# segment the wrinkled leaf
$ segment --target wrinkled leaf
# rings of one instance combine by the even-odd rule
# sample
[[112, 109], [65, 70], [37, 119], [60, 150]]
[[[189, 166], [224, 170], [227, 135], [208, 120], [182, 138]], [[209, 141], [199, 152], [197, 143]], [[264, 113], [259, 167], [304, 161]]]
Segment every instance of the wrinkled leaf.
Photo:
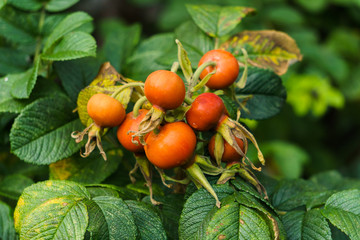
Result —
[[331, 232], [329, 225], [325, 218], [322, 216], [321, 211], [317, 209], [314, 209], [306, 212], [302, 211], [292, 211], [287, 213], [282, 217], [282, 221], [286, 230], [288, 239], [291, 240], [304, 239], [310, 239], [325, 240], [332, 239]]
[[80, 121], [75, 119], [76, 115], [72, 113], [73, 107], [69, 99], [62, 96], [55, 97], [41, 98], [28, 105], [15, 120], [11, 130], [10, 137], [11, 151], [21, 159], [27, 162], [38, 164], [48, 164], [65, 158], [70, 156], [74, 153], [79, 151], [81, 144], [76, 144], [71, 137], [69, 133], [82, 128]]
[[92, 21], [92, 17], [86, 13], [84, 12], [76, 12], [69, 15], [60, 22], [52, 32], [46, 41], [43, 49], [44, 53], [48, 54], [48, 50], [51, 50], [51, 48], [55, 43], [58, 40], [67, 34], [73, 31], [78, 28], [84, 24], [89, 22]]
[[248, 65], [273, 70], [276, 74], [281, 75], [285, 73], [290, 65], [298, 61], [302, 61], [302, 56], [298, 47], [293, 39], [285, 33], [271, 30], [263, 30], [259, 31], [245, 31], [233, 36], [226, 42], [220, 46], [222, 48], [232, 53], [242, 62], [243, 58], [241, 48], [244, 48], [248, 54]]
[[[204, 220], [206, 216], [212, 209], [217, 208], [215, 205], [215, 201], [214, 197], [209, 194], [206, 190], [202, 188], [197, 191], [189, 197], [185, 203], [183, 210], [180, 217], [179, 228], [179, 239], [194, 239], [200, 226]], [[234, 191], [233, 189], [225, 185], [214, 185], [213, 187], [220, 201], [224, 198], [232, 194]]]
[[9, 81], [14, 81], [12, 86], [11, 93], [12, 96], [19, 99], [29, 98], [30, 95], [36, 83], [39, 69], [40, 67], [40, 58], [39, 58], [34, 62], [34, 66], [25, 72], [21, 73], [8, 75], [8, 78], [13, 78], [13, 79]]
[[108, 239], [136, 239], [137, 233], [137, 229], [133, 215], [126, 203], [122, 199], [110, 196], [99, 196], [94, 198], [88, 202], [89, 222], [88, 230], [95, 239], [103, 240]]
[[92, 56], [96, 56], [96, 42], [94, 38], [90, 34], [82, 32], [73, 32], [69, 33], [62, 38], [60, 42], [56, 45], [52, 51], [48, 51], [46, 54], [42, 55], [42, 59], [46, 60], [55, 61], [60, 61], [71, 60], [84, 57]]
[[231, 32], [241, 21], [244, 17], [250, 13], [254, 12], [255, 10], [251, 8], [236, 6], [222, 6], [224, 7], [213, 5], [187, 5], [187, 9], [190, 15], [198, 26], [200, 28], [211, 37], [220, 37], [225, 35]]
[[360, 209], [359, 204], [360, 194], [360, 190], [356, 189], [357, 190], [348, 190], [337, 193], [331, 196], [326, 202], [325, 207], [322, 211], [323, 215], [334, 225], [346, 234], [353, 240], [360, 239]]
[[25, 71], [29, 66], [28, 67], [30, 60], [30, 56], [29, 55], [18, 50], [4, 47], [0, 47], [0, 74], [17, 73]]
[[[64, 218], [70, 212], [78, 212], [82, 214], [87, 210], [82, 204], [78, 205], [82, 199], [87, 199], [91, 197], [85, 188], [79, 184], [69, 181], [55, 181], [47, 180], [49, 181], [40, 182], [25, 189], [18, 201], [14, 214], [15, 227], [17, 232], [21, 234], [28, 234], [22, 230], [24, 223], [28, 231], [33, 227], [31, 234], [36, 234], [36, 230], [34, 224], [39, 224], [42, 220], [50, 221], [51, 218], [58, 217], [56, 220], [56, 224], [52, 225], [48, 225], [48, 227], [58, 227], [59, 221], [58, 223], [59, 218]], [[78, 223], [82, 226], [83, 223], [87, 222], [87, 217], [83, 216]], [[61, 227], [68, 226], [70, 230], [74, 230], [75, 231], [68, 221]], [[33, 218], [37, 216], [37, 219]], [[41, 225], [37, 226], [41, 228]]]
[[282, 107], [285, 102], [286, 96], [286, 90], [282, 83], [281, 79], [275, 74], [269, 71], [260, 69], [251, 68], [248, 72], [248, 76], [247, 81], [245, 88], [241, 89], [236, 88], [236, 96], [239, 102], [242, 102], [246, 108], [241, 110], [241, 117], [246, 118], [258, 120], [269, 118], [279, 113]]

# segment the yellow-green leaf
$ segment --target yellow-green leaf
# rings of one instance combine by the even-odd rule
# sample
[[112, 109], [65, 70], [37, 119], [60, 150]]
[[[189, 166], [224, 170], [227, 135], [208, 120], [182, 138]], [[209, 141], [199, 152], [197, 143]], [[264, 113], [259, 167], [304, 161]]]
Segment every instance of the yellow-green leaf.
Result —
[[244, 48], [248, 54], [248, 64], [252, 66], [273, 70], [276, 74], [281, 75], [285, 73], [290, 65], [303, 59], [295, 40], [285, 33], [272, 30], [262, 30], [260, 31], [244, 31], [231, 37], [228, 41], [221, 45], [221, 48], [230, 51], [236, 56], [239, 61], [243, 62], [244, 55], [242, 55], [241, 48]]

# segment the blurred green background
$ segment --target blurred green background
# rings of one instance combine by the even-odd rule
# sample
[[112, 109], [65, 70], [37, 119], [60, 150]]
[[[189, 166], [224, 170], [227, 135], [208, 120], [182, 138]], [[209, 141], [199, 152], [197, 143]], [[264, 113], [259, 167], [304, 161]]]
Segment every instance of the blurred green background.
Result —
[[[293, 64], [289, 70], [282, 78], [288, 92], [287, 103], [280, 114], [270, 119], [257, 122], [246, 122], [252, 129], [267, 159], [267, 166], [266, 171], [274, 176], [291, 178], [308, 177], [318, 172], [334, 169], [341, 171], [345, 176], [360, 177], [360, 1], [356, 0], [210, 0], [203, 1], [189, 0], [129, 0], [125, 1], [105, 0], [89, 0], [78, 3], [73, 10], [84, 10], [90, 13], [98, 24], [106, 18], [117, 18], [127, 24], [139, 23], [142, 28], [144, 38], [159, 33], [172, 31], [183, 22], [190, 19], [185, 7], [185, 3], [192, 3], [246, 6], [256, 8], [257, 14], [244, 19], [236, 31], [249, 30], [272, 29], [285, 32], [295, 39], [303, 55], [303, 62]], [[101, 45], [101, 40], [95, 26], [95, 35]]]

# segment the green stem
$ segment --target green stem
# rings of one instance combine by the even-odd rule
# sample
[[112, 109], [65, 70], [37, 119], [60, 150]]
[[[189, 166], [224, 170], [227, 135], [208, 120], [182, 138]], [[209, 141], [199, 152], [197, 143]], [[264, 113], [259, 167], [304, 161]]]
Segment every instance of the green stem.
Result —
[[177, 61], [173, 63], [171, 68], [171, 72], [177, 73], [176, 72], [178, 71], [179, 65], [179, 61], [178, 63]]
[[128, 83], [124, 85], [123, 85], [116, 90], [111, 96], [111, 97], [116, 98], [117, 95], [123, 90], [129, 87], [136, 87], [138, 86], [143, 87], [144, 85], [144, 83], [142, 82], [136, 82], [134, 83]]
[[142, 97], [138, 99], [133, 108], [133, 117], [137, 118], [136, 117], [138, 116], [139, 112], [139, 110], [145, 101], [147, 101], [147, 100], [146, 96], [142, 96]]
[[190, 105], [194, 102], [193, 101], [191, 98], [187, 97], [185, 97], [184, 102], [189, 105]]
[[214, 49], [218, 49], [219, 47], [219, 38], [217, 37], [216, 36], [215, 41]]
[[211, 66], [216, 66], [216, 62], [214, 61], [206, 61], [208, 62], [204, 62], [200, 67], [198, 67], [193, 76], [192, 81], [192, 88], [199, 80], [200, 75], [206, 67]]
[[45, 10], [45, 6], [43, 6], [40, 16], [38, 27], [39, 35], [37, 38], [37, 42], [35, 51], [34, 60], [34, 64], [37, 59], [39, 57], [42, 45], [42, 38], [41, 36], [44, 23], [45, 19], [46, 12]]

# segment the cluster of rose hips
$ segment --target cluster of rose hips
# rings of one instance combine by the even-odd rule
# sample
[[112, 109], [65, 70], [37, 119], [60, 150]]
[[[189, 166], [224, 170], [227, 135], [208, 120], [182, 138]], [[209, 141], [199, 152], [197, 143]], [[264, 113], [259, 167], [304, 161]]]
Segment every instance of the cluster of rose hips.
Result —
[[[157, 204], [152, 195], [151, 179], [152, 173], [152, 165], [157, 169], [165, 185], [169, 186], [165, 181], [172, 181], [180, 183], [194, 182], [196, 186], [205, 188], [216, 198], [216, 206], [221, 207], [216, 194], [207, 180], [204, 174], [221, 175], [217, 183], [225, 183], [237, 173], [256, 187], [259, 191], [264, 193], [264, 189], [250, 170], [246, 168], [246, 154], [249, 138], [258, 147], [255, 139], [249, 131], [238, 122], [229, 117], [222, 99], [218, 96], [216, 91], [230, 87], [237, 80], [239, 73], [239, 65], [237, 59], [229, 52], [219, 49], [208, 51], [199, 61], [198, 70], [194, 73], [187, 74], [190, 81], [186, 87], [184, 82], [177, 72], [178, 65], [174, 65], [172, 71], [164, 70], [158, 70], [153, 72], [146, 78], [145, 83], [130, 83], [122, 85], [115, 94], [109, 95], [102, 93], [94, 94], [87, 103], [87, 112], [93, 122], [87, 129], [89, 138], [84, 155], [86, 157], [97, 145], [105, 160], [107, 156], [99, 143], [103, 128], [118, 127], [117, 137], [121, 145], [129, 151], [133, 152], [136, 160], [136, 166], [129, 174], [132, 181], [136, 181], [132, 175], [139, 167], [149, 188], [151, 201]], [[133, 111], [126, 114], [124, 106], [114, 97], [124, 88], [140, 86], [143, 97], [139, 98], [133, 107]], [[196, 151], [199, 133], [205, 131], [214, 133], [208, 143], [208, 151], [211, 158], [197, 154]], [[186, 173], [186, 179], [178, 179], [167, 176], [162, 170], [180, 168]], [[169, 121], [168, 114], [175, 111], [179, 117]], [[84, 134], [73, 134], [79, 143], [82, 139]], [[152, 104], [150, 109], [142, 108], [145, 102]], [[264, 164], [263, 156], [259, 150], [259, 160]], [[92, 137], [96, 137], [96, 142], [90, 142]], [[255, 170], [257, 168], [249, 161]]]

